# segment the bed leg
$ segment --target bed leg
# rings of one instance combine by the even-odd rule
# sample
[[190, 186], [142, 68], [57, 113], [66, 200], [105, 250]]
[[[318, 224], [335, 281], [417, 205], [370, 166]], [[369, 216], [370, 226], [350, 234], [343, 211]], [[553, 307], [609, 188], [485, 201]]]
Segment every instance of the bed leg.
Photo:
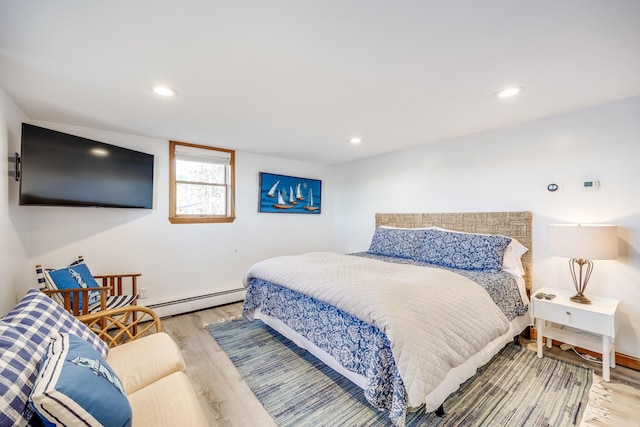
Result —
[[444, 405], [442, 404], [438, 409], [437, 407], [436, 412], [435, 410], [436, 416], [443, 418], [446, 414], [444, 409]]
[[520, 346], [521, 342], [520, 344], [520, 335], [516, 335], [513, 340], [513, 343], [518, 346]]

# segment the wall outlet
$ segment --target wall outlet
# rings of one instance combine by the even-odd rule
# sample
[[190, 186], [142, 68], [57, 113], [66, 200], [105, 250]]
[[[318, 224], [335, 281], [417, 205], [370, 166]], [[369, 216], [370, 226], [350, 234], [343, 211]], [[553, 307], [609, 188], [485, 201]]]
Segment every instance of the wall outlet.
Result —
[[147, 298], [148, 294], [148, 288], [144, 287], [145, 288], [140, 288], [138, 293], [141, 300]]

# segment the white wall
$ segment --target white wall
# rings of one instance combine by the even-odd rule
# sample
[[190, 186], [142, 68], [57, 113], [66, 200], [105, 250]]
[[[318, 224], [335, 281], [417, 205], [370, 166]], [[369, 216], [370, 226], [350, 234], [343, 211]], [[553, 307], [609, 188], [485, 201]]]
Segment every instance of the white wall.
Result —
[[[168, 220], [168, 141], [157, 139], [51, 123], [31, 121], [37, 125], [149, 153], [155, 155], [154, 175], [154, 205], [152, 210], [135, 209], [20, 206], [16, 208], [29, 217], [29, 236], [27, 250], [29, 276], [35, 264], [40, 263], [46, 266], [63, 266], [82, 254], [94, 274], [139, 272], [143, 274], [139, 286], [147, 289], [147, 296], [140, 304], [149, 305], [242, 288], [242, 278], [247, 268], [255, 262], [268, 257], [317, 250], [331, 250], [333, 246], [332, 186], [330, 167], [240, 152], [236, 152], [236, 221], [228, 224], [171, 224]], [[278, 214], [258, 213], [259, 171], [321, 179], [323, 187], [322, 213], [318, 215]], [[222, 300], [203, 301], [200, 305], [187, 305], [190, 310], [243, 298], [243, 293], [237, 293]], [[161, 315], [184, 311], [183, 307], [158, 310]], [[223, 143], [213, 142], [209, 145], [226, 148]]]
[[9, 176], [9, 172], [15, 171], [14, 165], [8, 162], [8, 157], [13, 157], [20, 147], [21, 122], [27, 117], [6, 94], [1, 88], [0, 90], [0, 150], [2, 158], [0, 166], [0, 270], [2, 274], [0, 278], [0, 315], [10, 310], [21, 296], [20, 285], [27, 281], [27, 273], [25, 269], [26, 261], [27, 218], [17, 207], [17, 188], [15, 179]]
[[[546, 226], [550, 223], [576, 222], [589, 223], [610, 223], [619, 225], [620, 258], [609, 261], [597, 261], [586, 293], [621, 299], [617, 351], [640, 358], [640, 190], [640, 97], [480, 134], [426, 145], [417, 148], [338, 166], [334, 178], [337, 251], [342, 252], [367, 250], [374, 227], [374, 213], [379, 212], [451, 212], [529, 210], [533, 212], [533, 289], [547, 286], [574, 289], [566, 259], [550, 256], [547, 250]], [[598, 190], [587, 191], [580, 187], [585, 179], [599, 179], [602, 185]], [[552, 182], [559, 184], [560, 190], [551, 194], [545, 187]]]
[[[164, 140], [42, 122], [33, 123], [156, 155], [154, 210], [41, 207], [17, 206], [17, 183], [8, 176], [9, 162], [2, 162], [0, 192], [0, 268], [3, 274], [0, 284], [0, 313], [6, 312], [33, 283], [33, 264], [63, 265], [82, 253], [95, 273], [142, 272], [141, 286], [149, 289], [146, 305], [241, 287], [241, 277], [251, 264], [268, 256], [317, 250], [358, 251], [367, 249], [374, 227], [374, 212], [428, 212], [531, 210], [534, 214], [534, 250], [533, 287], [552, 286], [571, 289], [572, 285], [565, 259], [551, 257], [546, 250], [546, 224], [557, 222], [605, 222], [619, 225], [620, 257], [612, 261], [597, 261], [587, 292], [621, 299], [618, 351], [640, 358], [640, 192], [634, 187], [640, 180], [640, 97], [494, 131], [438, 143], [333, 168], [248, 153], [237, 152], [236, 222], [228, 224], [171, 225], [168, 220], [168, 143]], [[323, 214], [316, 216], [257, 213], [258, 175], [260, 171], [323, 179]], [[20, 123], [28, 119], [0, 88], [0, 143], [5, 159], [19, 149]], [[583, 179], [600, 179], [601, 189], [589, 192], [580, 188]], [[555, 193], [545, 191], [549, 182], [557, 182], [561, 189]], [[225, 147], [224, 143], [212, 141], [211, 145]]]

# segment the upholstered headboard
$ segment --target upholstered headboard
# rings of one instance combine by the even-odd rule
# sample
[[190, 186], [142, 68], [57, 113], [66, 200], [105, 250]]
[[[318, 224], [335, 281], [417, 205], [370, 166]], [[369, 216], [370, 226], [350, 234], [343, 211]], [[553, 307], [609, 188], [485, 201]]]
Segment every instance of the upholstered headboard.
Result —
[[517, 212], [480, 212], [458, 213], [376, 213], [376, 227], [385, 225], [390, 226], [408, 228], [418, 228], [436, 226], [456, 231], [487, 234], [499, 234], [514, 238], [530, 249], [521, 257], [525, 273], [524, 277], [527, 289], [531, 290], [532, 246], [532, 213], [528, 211], [519, 211]]

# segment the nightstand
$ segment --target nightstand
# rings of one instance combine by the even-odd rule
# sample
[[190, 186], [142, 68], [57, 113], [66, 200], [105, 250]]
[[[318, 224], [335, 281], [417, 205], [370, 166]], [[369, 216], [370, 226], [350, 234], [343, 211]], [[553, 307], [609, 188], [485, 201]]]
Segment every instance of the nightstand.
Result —
[[[547, 347], [551, 348], [553, 339], [569, 344], [590, 350], [602, 353], [602, 377], [607, 383], [610, 379], [610, 368], [615, 368], [615, 337], [616, 329], [615, 316], [620, 301], [611, 299], [589, 295], [592, 304], [581, 304], [573, 302], [569, 299], [575, 292], [550, 288], [538, 289], [531, 299], [533, 315], [536, 319], [537, 341], [537, 350], [539, 359], [543, 357], [543, 336], [547, 338]], [[557, 295], [553, 300], [539, 299], [535, 295], [540, 293]]]

